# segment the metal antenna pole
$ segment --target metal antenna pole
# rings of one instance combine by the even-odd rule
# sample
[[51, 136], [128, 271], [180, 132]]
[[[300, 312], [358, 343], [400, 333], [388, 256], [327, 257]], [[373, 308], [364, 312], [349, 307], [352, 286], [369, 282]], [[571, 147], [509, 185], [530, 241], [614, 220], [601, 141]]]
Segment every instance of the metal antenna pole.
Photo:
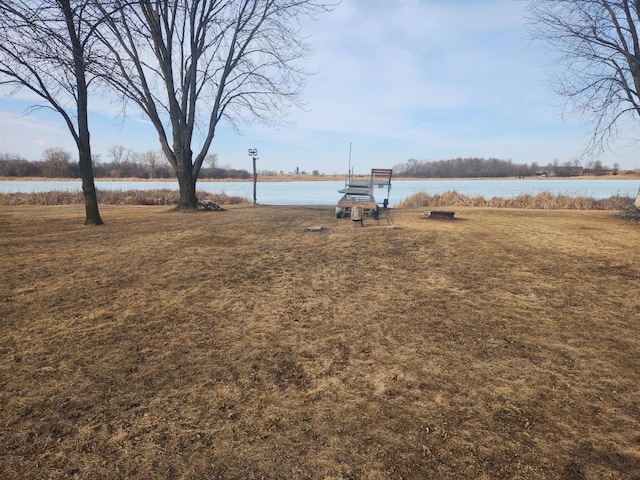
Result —
[[249, 149], [248, 152], [249, 156], [251, 156], [253, 160], [253, 205], [257, 204], [257, 198], [256, 189], [257, 177], [256, 164], [257, 156], [258, 152], [257, 149]]
[[349, 152], [349, 156], [348, 177], [349, 183], [351, 183], [352, 179], [351, 160], [352, 152], [352, 143], [350, 142]]

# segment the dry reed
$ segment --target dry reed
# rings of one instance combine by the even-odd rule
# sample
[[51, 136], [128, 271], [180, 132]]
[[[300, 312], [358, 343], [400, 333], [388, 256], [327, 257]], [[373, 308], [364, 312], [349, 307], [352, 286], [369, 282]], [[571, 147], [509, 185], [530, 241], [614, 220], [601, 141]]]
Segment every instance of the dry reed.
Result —
[[[498, 208], [592, 210], [619, 210], [633, 213], [633, 199], [617, 195], [604, 199], [596, 199], [589, 197], [560, 194], [555, 195], [549, 192], [542, 192], [535, 195], [523, 194], [512, 198], [494, 197], [487, 199], [481, 196], [468, 196], [452, 190], [439, 194], [430, 194], [426, 192], [419, 192], [406, 198], [394, 206], [399, 209], [446, 207], [483, 207]], [[101, 190], [98, 195], [99, 203], [107, 205], [177, 205], [179, 198], [178, 191], [166, 189], [156, 189], [152, 190]], [[49, 191], [51, 192], [17, 193], [0, 193], [0, 205], [10, 206], [23, 205], [65, 205], [82, 204], [84, 200], [81, 192]], [[231, 205], [249, 203], [247, 199], [236, 196], [230, 196], [223, 192], [215, 194], [199, 191], [198, 198], [202, 200], [208, 200], [218, 205]]]
[[[98, 200], [100, 204], [109, 205], [155, 205], [159, 206], [170, 205], [177, 205], [179, 198], [179, 191], [164, 189], [154, 189], [152, 190], [103, 190], [98, 192]], [[0, 205], [10, 206], [23, 205], [65, 205], [82, 204], [84, 200], [82, 192], [48, 191], [50, 192], [16, 193], [0, 193]], [[196, 193], [200, 200], [208, 200], [218, 205], [230, 205], [248, 203], [248, 200], [237, 196], [230, 196], [223, 192], [214, 194], [200, 191]]]
[[604, 199], [597, 199], [581, 196], [572, 196], [564, 194], [555, 195], [550, 192], [542, 192], [535, 195], [527, 194], [522, 194], [512, 198], [495, 197], [488, 199], [481, 196], [472, 197], [455, 191], [447, 191], [440, 194], [430, 194], [426, 192], [419, 192], [398, 203], [395, 207], [399, 209], [408, 209], [428, 207], [479, 207], [533, 209], [542, 209], [555, 210], [559, 209], [578, 210], [622, 210], [627, 209], [632, 205], [633, 201], [630, 197], [614, 196]]

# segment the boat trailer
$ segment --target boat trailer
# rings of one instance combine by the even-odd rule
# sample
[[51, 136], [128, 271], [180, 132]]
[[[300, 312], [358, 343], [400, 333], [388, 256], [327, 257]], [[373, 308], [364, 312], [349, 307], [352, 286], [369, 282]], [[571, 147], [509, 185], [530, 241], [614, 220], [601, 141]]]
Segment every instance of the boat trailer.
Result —
[[360, 206], [366, 214], [377, 220], [379, 219], [380, 207], [376, 201], [374, 195], [374, 191], [375, 187], [387, 189], [386, 196], [383, 200], [381, 207], [387, 209], [389, 201], [389, 192], [391, 187], [392, 169], [371, 169], [370, 179], [366, 180], [355, 180], [352, 172], [350, 172], [345, 182], [345, 187], [337, 192], [344, 194], [335, 208], [336, 218], [348, 218], [351, 213], [351, 209], [356, 206]]

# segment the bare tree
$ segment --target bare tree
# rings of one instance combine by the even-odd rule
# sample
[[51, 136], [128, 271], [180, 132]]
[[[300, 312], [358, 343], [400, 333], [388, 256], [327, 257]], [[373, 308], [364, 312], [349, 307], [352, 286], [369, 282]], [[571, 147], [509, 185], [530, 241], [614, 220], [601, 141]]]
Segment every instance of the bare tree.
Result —
[[107, 153], [113, 167], [110, 171], [110, 176], [117, 177], [129, 176], [131, 172], [131, 167], [137, 165], [142, 161], [144, 161], [143, 155], [138, 152], [120, 145], [113, 145], [108, 149]]
[[88, 91], [89, 83], [88, 66], [96, 56], [93, 32], [99, 21], [94, 14], [90, 1], [54, 0], [29, 1], [0, 0], [0, 84], [9, 84], [17, 89], [25, 88], [42, 99], [42, 103], [31, 108], [31, 112], [38, 108], [51, 108], [62, 116], [77, 145], [85, 204], [85, 224], [98, 225], [103, 223], [99, 213], [92, 166], [88, 117]]
[[205, 156], [204, 162], [209, 168], [214, 169], [217, 167], [219, 158], [217, 153], [210, 153]]
[[331, 7], [320, 0], [137, 0], [122, 6], [119, 15], [111, 17], [109, 32], [104, 33], [104, 44], [111, 48], [112, 60], [118, 73], [110, 72], [104, 76], [122, 96], [136, 105], [146, 114], [157, 131], [163, 153], [175, 171], [180, 189], [179, 208], [195, 208], [197, 202], [195, 185], [201, 168], [213, 140], [218, 123], [224, 118], [236, 127], [241, 121], [257, 119], [265, 121], [279, 120], [287, 109], [299, 100], [306, 73], [296, 66], [296, 61], [308, 53], [308, 46], [300, 35], [300, 18], [326, 11]]
[[49, 172], [48, 176], [57, 177], [63, 177], [68, 176], [69, 170], [69, 163], [72, 155], [61, 147], [52, 147], [44, 150], [42, 154], [42, 160], [47, 163]]
[[153, 150], [148, 150], [141, 155], [142, 160], [149, 168], [150, 178], [155, 178], [156, 171], [156, 167], [161, 163], [161, 152]]
[[591, 139], [585, 151], [590, 154], [610, 148], [611, 142], [619, 138], [619, 129], [624, 119], [632, 118], [638, 121], [640, 114], [640, 2], [625, 0], [532, 0], [529, 7], [530, 18], [537, 27], [534, 36], [545, 40], [561, 54], [552, 82], [555, 91], [566, 100], [564, 112], [577, 115], [592, 127]]
[[111, 162], [115, 164], [116, 168], [120, 171], [121, 165], [125, 159], [126, 154], [127, 150], [124, 146], [120, 145], [114, 145], [108, 148], [107, 154], [108, 152], [108, 157], [111, 161]]

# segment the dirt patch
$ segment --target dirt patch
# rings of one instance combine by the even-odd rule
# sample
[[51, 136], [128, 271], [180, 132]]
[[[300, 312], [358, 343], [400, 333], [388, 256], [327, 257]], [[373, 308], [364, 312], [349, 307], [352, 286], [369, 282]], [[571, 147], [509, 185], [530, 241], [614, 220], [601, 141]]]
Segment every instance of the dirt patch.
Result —
[[[3, 478], [129, 478], [281, 478], [342, 479], [423, 478], [640, 479], [640, 399], [636, 382], [640, 364], [640, 256], [637, 227], [606, 212], [456, 208], [456, 222], [428, 222], [419, 218], [422, 210], [395, 211], [360, 228], [334, 217], [332, 208], [229, 206], [226, 212], [180, 213], [169, 207], [102, 206], [103, 227], [83, 227], [83, 206], [19, 206], [0, 209], [0, 319], [0, 468]], [[321, 232], [309, 233], [308, 226], [322, 226]]]

